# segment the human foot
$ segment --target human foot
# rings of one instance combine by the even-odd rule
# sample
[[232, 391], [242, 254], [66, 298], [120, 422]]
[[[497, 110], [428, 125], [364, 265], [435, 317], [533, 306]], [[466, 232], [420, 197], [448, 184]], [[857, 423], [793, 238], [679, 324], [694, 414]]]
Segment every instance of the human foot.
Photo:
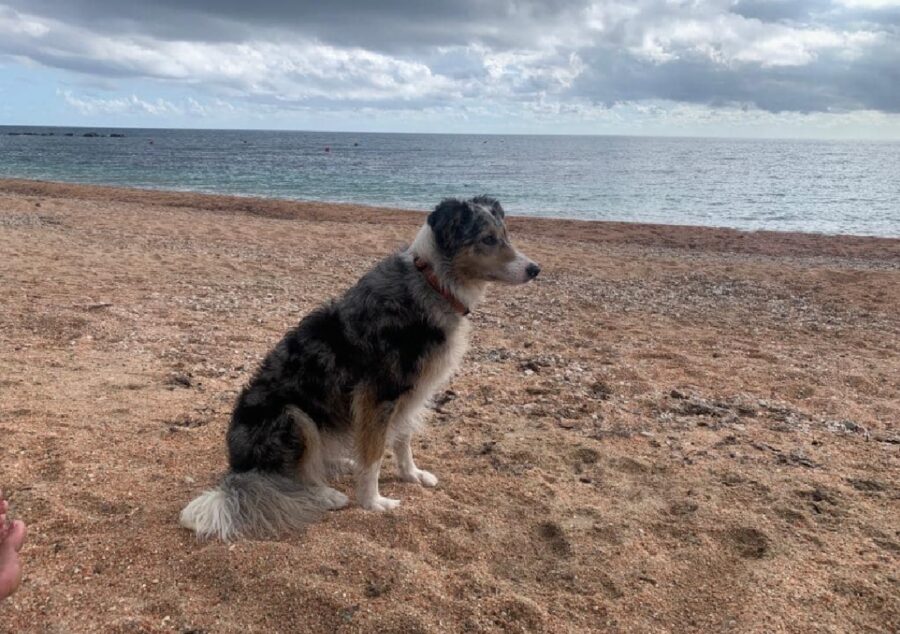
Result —
[[22, 573], [18, 553], [24, 542], [26, 534], [26, 527], [24, 523], [17, 520], [9, 523], [7, 519], [8, 504], [0, 491], [0, 600], [4, 599], [13, 593], [18, 588]]

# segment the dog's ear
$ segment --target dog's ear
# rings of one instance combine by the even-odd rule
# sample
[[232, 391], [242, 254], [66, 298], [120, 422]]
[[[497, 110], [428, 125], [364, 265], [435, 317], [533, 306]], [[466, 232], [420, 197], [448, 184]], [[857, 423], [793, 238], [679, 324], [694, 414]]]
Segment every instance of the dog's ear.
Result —
[[450, 254], [454, 252], [465, 242], [471, 231], [474, 215], [472, 210], [468, 203], [455, 198], [449, 198], [443, 200], [429, 215], [427, 221], [432, 230], [438, 248], [445, 254]]
[[486, 208], [499, 220], [503, 220], [505, 216], [505, 212], [497, 199], [486, 195], [481, 195], [472, 199], [472, 202]]

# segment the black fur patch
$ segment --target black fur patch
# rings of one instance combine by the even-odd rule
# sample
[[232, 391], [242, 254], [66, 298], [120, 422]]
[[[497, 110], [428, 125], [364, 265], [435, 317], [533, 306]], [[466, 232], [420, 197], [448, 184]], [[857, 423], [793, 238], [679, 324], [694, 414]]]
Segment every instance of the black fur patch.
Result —
[[458, 252], [460, 248], [469, 243], [478, 235], [479, 227], [476, 221], [476, 214], [468, 202], [453, 198], [449, 198], [442, 201], [428, 217], [427, 221], [432, 230], [438, 249], [445, 255], [449, 257]]
[[[428, 217], [428, 223], [431, 228], [438, 248], [444, 256], [451, 257], [463, 247], [476, 241], [478, 237], [486, 225], [502, 226], [505, 215], [503, 208], [496, 199], [483, 195], [464, 201], [454, 198], [444, 199]], [[484, 210], [488, 211], [491, 215], [487, 215]]]
[[471, 202], [487, 208], [497, 219], [502, 220], [505, 218], [505, 213], [499, 201], [494, 198], [485, 195], [481, 195], [471, 199]]

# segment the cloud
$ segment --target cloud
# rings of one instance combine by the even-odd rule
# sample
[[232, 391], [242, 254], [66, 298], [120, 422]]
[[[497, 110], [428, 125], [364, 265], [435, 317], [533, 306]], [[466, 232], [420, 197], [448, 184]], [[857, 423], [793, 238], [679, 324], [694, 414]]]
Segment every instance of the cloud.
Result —
[[5, 4], [22, 12], [51, 17], [109, 35], [148, 35], [157, 39], [205, 41], [243, 41], [265, 35], [310, 38], [344, 47], [357, 47], [381, 51], [414, 51], [433, 46], [463, 46], [477, 42], [495, 48], [520, 47], [541, 38], [541, 32], [555, 34], [567, 30], [590, 4], [587, 0], [514, 0], [506, 2], [485, 2], [481, 0], [438, 0], [427, 2], [416, 0], [386, 0], [378, 3], [365, 0], [332, 0], [328, 2], [307, 2], [292, 0], [158, 0], [142, 3], [113, 0], [6, 0]]
[[[900, 3], [883, 0], [676, 0], [598, 1], [574, 0], [486, 2], [423, 2], [416, 0], [304, 2], [265, 0], [161, 0], [143, 4], [108, 0], [0, 0], [0, 54], [95, 78], [137, 78], [190, 87], [206, 99], [284, 108], [370, 108], [399, 111], [456, 108], [459, 112], [489, 110], [567, 111], [656, 100], [718, 108], [758, 109], [771, 112], [900, 111]], [[71, 96], [65, 100], [75, 108], [100, 108], [91, 99]], [[129, 99], [116, 97], [124, 107], [141, 108]]]
[[108, 99], [74, 95], [71, 91], [57, 91], [66, 103], [76, 109], [80, 114], [89, 116], [99, 114], [146, 114], [154, 116], [175, 115], [184, 114], [185, 109], [169, 101], [158, 99], [152, 102], [143, 100], [134, 95], [129, 97]]
[[106, 115], [147, 116], [157, 118], [180, 117], [190, 117], [203, 118], [220, 115], [232, 115], [240, 110], [232, 104], [219, 99], [202, 102], [190, 97], [182, 100], [145, 99], [133, 94], [128, 96], [107, 98], [81, 94], [77, 94], [70, 90], [58, 90], [57, 93], [65, 103], [84, 116]]
[[837, 4], [850, 8], [857, 9], [887, 9], [900, 7], [900, 0], [837, 0]]
[[251, 41], [239, 42], [169, 41], [139, 36], [97, 36], [85, 28], [0, 7], [0, 52], [26, 58], [47, 66], [93, 75], [111, 77], [148, 78], [213, 88], [227, 95], [270, 99], [283, 102], [338, 101], [377, 102], [381, 100], [406, 101], [431, 98], [454, 91], [454, 80], [432, 73], [427, 65], [357, 48], [341, 48], [312, 41], [282, 42]]

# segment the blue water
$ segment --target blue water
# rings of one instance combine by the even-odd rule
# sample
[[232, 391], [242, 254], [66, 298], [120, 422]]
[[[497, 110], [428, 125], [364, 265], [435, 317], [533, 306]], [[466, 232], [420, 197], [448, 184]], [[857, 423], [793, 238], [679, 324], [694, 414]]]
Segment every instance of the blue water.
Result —
[[[443, 197], [487, 193], [498, 197], [510, 214], [833, 233], [900, 237], [900, 142], [702, 139], [630, 137], [377, 134], [300, 132], [54, 128], [21, 128], [0, 126], [0, 176], [300, 199], [363, 203], [426, 210]], [[124, 138], [85, 138], [85, 132], [125, 134]], [[27, 132], [54, 136], [9, 135]]]

